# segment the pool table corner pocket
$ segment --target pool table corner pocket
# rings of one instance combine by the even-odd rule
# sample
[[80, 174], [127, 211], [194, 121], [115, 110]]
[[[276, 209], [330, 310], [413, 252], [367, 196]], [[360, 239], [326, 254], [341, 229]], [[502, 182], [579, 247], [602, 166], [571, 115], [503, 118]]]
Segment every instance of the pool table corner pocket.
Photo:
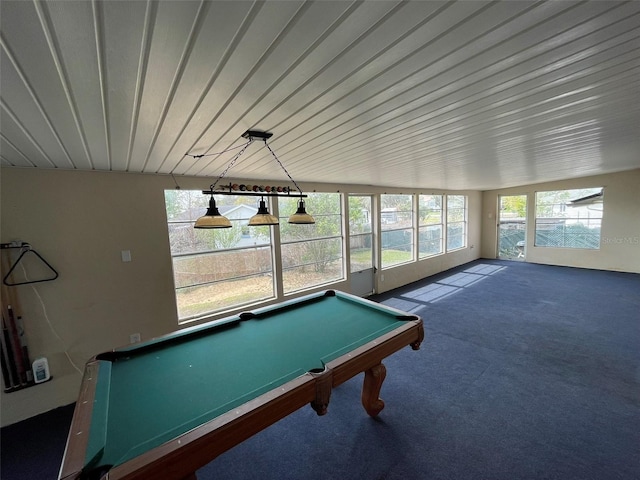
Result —
[[412, 349], [415, 350], [419, 350], [420, 346], [424, 339], [425, 334], [424, 331], [424, 327], [422, 319], [418, 318], [417, 320], [418, 330], [418, 339], [412, 343], [410, 344]]

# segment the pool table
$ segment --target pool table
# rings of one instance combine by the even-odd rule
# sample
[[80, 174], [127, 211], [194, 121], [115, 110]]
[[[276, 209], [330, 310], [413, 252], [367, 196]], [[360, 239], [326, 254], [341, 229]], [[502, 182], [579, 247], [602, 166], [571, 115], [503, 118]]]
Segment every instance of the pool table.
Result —
[[422, 318], [339, 291], [328, 290], [186, 329], [142, 343], [99, 354], [87, 363], [59, 475], [59, 479], [196, 479], [195, 472], [217, 456], [308, 403], [320, 415], [326, 414], [332, 388], [363, 372], [362, 404], [369, 415], [376, 416], [385, 406], [379, 395], [386, 372], [381, 360], [408, 345], [417, 350], [424, 336]]

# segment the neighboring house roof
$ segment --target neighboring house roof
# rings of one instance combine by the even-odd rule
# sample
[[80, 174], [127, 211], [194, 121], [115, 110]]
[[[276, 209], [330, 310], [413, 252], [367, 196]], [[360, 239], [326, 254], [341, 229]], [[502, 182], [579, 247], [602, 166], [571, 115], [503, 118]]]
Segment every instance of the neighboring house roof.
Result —
[[600, 192], [570, 201], [569, 203], [572, 205], [584, 205], [596, 203], [603, 203], [603, 198], [604, 190], [603, 188]]
[[[222, 215], [234, 220], [241, 219], [248, 219], [257, 213], [258, 208], [250, 205], [229, 205], [225, 206], [218, 206], [218, 210]], [[171, 221], [178, 222], [191, 222], [204, 215], [207, 209], [206, 207], [193, 207], [172, 218]]]
[[252, 206], [242, 204], [244, 205], [224, 206], [219, 206], [218, 208], [221, 214], [229, 218], [238, 219], [243, 218], [247, 219], [256, 214], [258, 209]]

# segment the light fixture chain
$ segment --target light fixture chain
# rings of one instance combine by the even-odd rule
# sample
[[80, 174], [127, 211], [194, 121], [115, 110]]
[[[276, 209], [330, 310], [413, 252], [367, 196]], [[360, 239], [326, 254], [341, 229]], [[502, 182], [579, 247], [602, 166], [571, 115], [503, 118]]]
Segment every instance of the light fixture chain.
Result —
[[286, 174], [291, 181], [295, 186], [298, 191], [302, 194], [302, 191], [296, 182], [289, 173], [284, 166], [275, 153], [271, 148], [265, 139], [265, 144], [277, 162]]
[[214, 190], [219, 181], [226, 175], [229, 170], [235, 163], [238, 159], [245, 151], [248, 147], [253, 141], [253, 139], [250, 139], [244, 146], [232, 159], [226, 168], [218, 178], [214, 184], [210, 187], [211, 191], [215, 191]]

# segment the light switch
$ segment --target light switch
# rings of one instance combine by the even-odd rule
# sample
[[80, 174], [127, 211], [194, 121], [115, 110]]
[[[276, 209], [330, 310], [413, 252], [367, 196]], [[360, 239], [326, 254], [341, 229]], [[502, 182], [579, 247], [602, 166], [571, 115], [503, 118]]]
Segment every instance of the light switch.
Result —
[[131, 254], [130, 250], [125, 250], [121, 251], [122, 262], [131, 262]]

